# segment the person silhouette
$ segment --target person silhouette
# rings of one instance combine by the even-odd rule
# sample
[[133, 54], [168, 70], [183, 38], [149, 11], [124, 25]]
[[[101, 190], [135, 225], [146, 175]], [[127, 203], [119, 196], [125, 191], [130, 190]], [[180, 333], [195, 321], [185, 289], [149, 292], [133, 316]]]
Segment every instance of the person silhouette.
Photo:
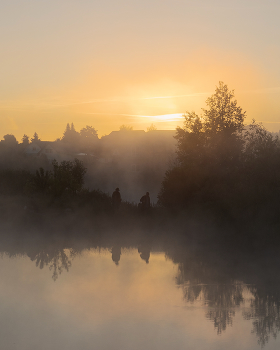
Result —
[[121, 202], [122, 201], [120, 192], [119, 188], [116, 188], [112, 195], [112, 202], [113, 210], [116, 211], [119, 209]]
[[145, 195], [141, 197], [140, 201], [141, 205], [141, 209], [144, 211], [148, 211], [150, 207], [150, 199], [149, 192], [145, 192], [147, 193]]

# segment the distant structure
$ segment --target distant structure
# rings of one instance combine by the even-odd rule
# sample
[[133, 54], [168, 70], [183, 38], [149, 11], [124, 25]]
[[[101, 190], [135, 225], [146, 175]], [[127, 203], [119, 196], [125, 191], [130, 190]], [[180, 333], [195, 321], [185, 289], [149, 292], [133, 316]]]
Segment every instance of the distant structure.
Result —
[[37, 142], [33, 142], [26, 146], [25, 150], [24, 148], [24, 153], [29, 156], [38, 157], [45, 157], [51, 163], [54, 159], [58, 161], [59, 163], [64, 160], [69, 161], [67, 160], [72, 160], [76, 157], [74, 155], [68, 154], [65, 151], [55, 140], [54, 142], [48, 141], [41, 141]]
[[122, 196], [126, 201], [138, 202], [140, 197], [149, 189], [151, 197], [156, 200], [163, 177], [171, 162], [175, 158], [176, 142], [174, 138], [176, 130], [152, 130], [148, 131], [140, 130], [120, 130], [118, 131], [113, 131], [108, 135], [96, 140], [91, 146], [86, 147], [79, 143], [73, 144], [62, 140], [50, 141], [43, 141], [39, 140], [30, 143], [24, 148], [23, 152], [27, 157], [36, 158], [36, 161], [43, 161], [51, 166], [51, 162], [55, 159], [59, 163], [65, 160], [72, 161], [76, 158], [82, 161], [87, 169], [85, 180], [85, 185], [91, 189], [98, 188], [102, 191], [112, 193], [115, 189], [117, 184], [122, 190]]

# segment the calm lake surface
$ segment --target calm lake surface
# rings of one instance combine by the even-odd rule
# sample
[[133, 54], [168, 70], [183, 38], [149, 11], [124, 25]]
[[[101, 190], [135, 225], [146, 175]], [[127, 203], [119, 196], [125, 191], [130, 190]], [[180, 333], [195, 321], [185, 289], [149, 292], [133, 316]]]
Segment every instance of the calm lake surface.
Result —
[[2, 244], [0, 266], [1, 287], [0, 292], [0, 346], [2, 350], [18, 349], [22, 350], [95, 349], [142, 349], [158, 349], [163, 350], [178, 349], [280, 349], [280, 339], [278, 335], [280, 327], [280, 292], [278, 257], [234, 255], [195, 245], [170, 243], [159, 244], [146, 238], [135, 243], [118, 243], [117, 239], [105, 241], [99, 245], [84, 241], [81, 245], [67, 240], [36, 242], [19, 238]]

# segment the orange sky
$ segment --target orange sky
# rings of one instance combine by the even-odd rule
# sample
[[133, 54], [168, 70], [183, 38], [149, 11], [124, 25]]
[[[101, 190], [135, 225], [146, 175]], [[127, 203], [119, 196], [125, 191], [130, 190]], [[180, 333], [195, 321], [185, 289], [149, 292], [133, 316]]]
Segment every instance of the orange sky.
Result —
[[182, 123], [181, 115], [188, 110], [194, 110], [199, 114], [207, 97], [213, 93], [219, 81], [224, 81], [235, 93], [238, 103], [247, 113], [247, 122], [254, 118], [263, 123], [270, 131], [280, 130], [280, 72], [279, 65], [280, 53], [278, 20], [280, 12], [280, 4], [275, 1], [248, 0], [245, 5], [239, 0], [233, 4], [229, 1], [209, 0], [188, 1], [176, 0], [133, 1], [123, 0], [117, 3], [107, 0], [100, 4], [88, 1], [36, 1], [4, 0], [0, 18], [0, 36], [2, 47], [0, 74], [0, 137], [6, 134], [14, 134], [19, 141], [24, 134], [32, 136], [36, 130], [42, 140], [52, 140], [61, 137], [67, 123], [72, 121], [78, 131], [87, 124], [95, 127], [100, 137], [124, 124], [132, 125], [135, 129], [146, 129], [152, 122], [159, 129], [173, 129]]

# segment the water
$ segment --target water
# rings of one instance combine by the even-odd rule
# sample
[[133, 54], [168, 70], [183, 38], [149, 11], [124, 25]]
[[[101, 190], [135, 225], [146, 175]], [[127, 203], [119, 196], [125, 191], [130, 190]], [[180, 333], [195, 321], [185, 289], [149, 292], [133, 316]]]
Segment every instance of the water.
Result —
[[209, 248], [165, 242], [157, 243], [146, 238], [120, 244], [116, 238], [95, 245], [90, 241], [46, 239], [42, 242], [18, 237], [2, 244], [0, 264], [1, 287], [0, 292], [0, 345], [3, 350], [18, 349], [22, 350], [95, 349], [140, 349], [239, 349], [278, 349], [280, 345], [280, 330], [279, 307], [280, 294], [277, 257], [233, 255], [227, 252], [222, 256]]

